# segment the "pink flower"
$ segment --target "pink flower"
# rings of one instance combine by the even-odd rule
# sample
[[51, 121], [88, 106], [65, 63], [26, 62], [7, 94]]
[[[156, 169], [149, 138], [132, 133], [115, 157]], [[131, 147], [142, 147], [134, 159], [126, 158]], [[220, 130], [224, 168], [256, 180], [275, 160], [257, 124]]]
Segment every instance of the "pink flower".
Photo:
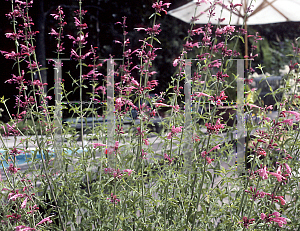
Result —
[[179, 59], [175, 59], [173, 62], [173, 66], [176, 67], [178, 65]]
[[291, 169], [287, 163], [284, 163], [285, 168], [287, 173], [290, 174], [291, 174]]
[[225, 127], [224, 125], [226, 124], [221, 124], [220, 122], [220, 118], [216, 121], [216, 125], [212, 125], [211, 123], [206, 123], [205, 125], [207, 128], [208, 133], [212, 134], [213, 133], [218, 134], [219, 130], [224, 128]]
[[115, 203], [116, 205], [119, 201], [120, 203], [120, 198], [119, 200], [115, 194], [114, 196], [112, 192], [111, 194], [111, 198], [106, 198], [112, 202], [110, 203]]
[[293, 120], [291, 119], [288, 119], [284, 120], [280, 123], [284, 123], [290, 126], [293, 126]]
[[26, 197], [24, 201], [22, 202], [21, 207], [23, 210], [26, 206], [28, 198]]
[[51, 221], [50, 217], [48, 217], [43, 219], [36, 225], [36, 226], [40, 225], [46, 222], [52, 223], [52, 219]]
[[132, 84], [138, 86], [140, 85], [136, 80], [132, 78], [131, 81]]
[[167, 138], [170, 139], [175, 135], [180, 132], [182, 132], [182, 127], [181, 126], [179, 127], [172, 126], [171, 132], [168, 133]]
[[265, 165], [264, 168], [258, 170], [260, 178], [261, 176], [262, 178], [263, 179], [268, 179], [268, 177], [267, 172], [268, 174], [267, 169]]
[[162, 103], [153, 103], [153, 105], [155, 105], [157, 107], [162, 107], [160, 106], [167, 107], [172, 107], [172, 106]]
[[165, 153], [164, 156], [165, 160], [168, 160], [169, 162], [170, 165], [174, 159], [174, 158], [171, 159], [168, 154]]
[[281, 166], [279, 166], [276, 173], [274, 172], [268, 172], [269, 174], [275, 176], [277, 178], [278, 182], [280, 182], [284, 179], [286, 178], [282, 176], [281, 170]]
[[282, 224], [287, 224], [286, 218], [282, 217], [280, 217], [280, 213], [279, 212], [275, 212], [272, 214], [269, 215], [271, 216], [275, 216], [275, 218], [271, 217], [270, 220], [270, 221], [274, 221], [274, 222], [278, 223], [279, 227], [281, 227], [284, 225]]
[[256, 105], [247, 103], [246, 105], [251, 107], [250, 108], [250, 109], [255, 108], [261, 109], [262, 111], [263, 108]]
[[279, 227], [282, 227], [284, 225], [282, 224], [287, 224], [286, 218], [282, 217], [278, 217], [276, 218], [271, 218], [271, 220], [278, 223]]
[[284, 196], [275, 196], [275, 199], [279, 199], [281, 204], [281, 205], [285, 205], [286, 203], [286, 202], [283, 197]]
[[150, 144], [148, 139], [143, 139], [144, 143], [144, 144], [148, 146]]
[[266, 156], [266, 151], [263, 149], [259, 147], [257, 153], [259, 155]]
[[212, 98], [210, 97], [213, 97], [205, 93], [201, 92], [196, 92], [195, 91], [194, 96], [199, 97], [204, 96]]
[[75, 22], [74, 22], [76, 26], [77, 27], [83, 29], [87, 29], [88, 28], [86, 23], [81, 24], [79, 19], [75, 17], [74, 16]]
[[173, 109], [177, 112], [179, 111], [180, 107], [179, 105], [175, 105], [174, 107], [173, 105]]
[[208, 153], [209, 153], [217, 149], [217, 150], [221, 148], [219, 146], [221, 145], [219, 144], [217, 145], [211, 149]]
[[37, 229], [33, 228], [32, 228], [22, 225], [15, 227], [15, 231], [34, 231]]
[[245, 192], [250, 193], [252, 195], [251, 199], [253, 199], [255, 201], [258, 197], [263, 198], [265, 198], [263, 197], [267, 194], [266, 193], [262, 191], [260, 193], [255, 187], [254, 189], [251, 185], [250, 188], [250, 192], [249, 190], [245, 190]]
[[183, 47], [184, 47], [188, 50], [192, 50], [193, 47], [197, 47], [198, 48], [199, 47], [199, 43], [198, 42], [194, 43], [190, 42], [187, 41], [184, 45], [183, 43]]
[[100, 146], [102, 147], [106, 147], [106, 145], [101, 143], [93, 143], [94, 148], [96, 148]]
[[262, 213], [261, 214], [261, 218], [263, 221], [266, 217], [266, 214]]
[[217, 28], [215, 32], [216, 35], [219, 36], [223, 34], [223, 30], [219, 28]]
[[167, 139], [171, 139], [172, 137], [172, 133], [170, 131], [167, 136]]
[[211, 163], [214, 159], [209, 158], [211, 157], [206, 157], [206, 160], [207, 164], [211, 164]]
[[233, 26], [228, 25], [223, 28], [223, 33], [226, 33], [231, 34], [233, 31], [234, 33], [235, 27]]
[[285, 113], [287, 113], [291, 114], [295, 116], [296, 121], [299, 121], [300, 119], [300, 113], [293, 111], [285, 111]]
[[119, 146], [119, 141], [116, 141], [115, 144], [114, 149], [117, 150], [118, 150]]
[[164, 8], [165, 5], [168, 9], [171, 3], [163, 3], [163, 1], [160, 1], [158, 2], [153, 3], [152, 8], [154, 8], [158, 13], [162, 11], [166, 14], [167, 14], [167, 12]]
[[125, 169], [124, 171], [123, 169], [123, 172], [127, 172], [128, 174], [128, 176], [130, 176], [134, 170], [129, 169]]
[[59, 33], [57, 32], [52, 28], [50, 33], [49, 34], [54, 36], [57, 37], [59, 36]]
[[83, 60], [91, 54], [91, 52], [87, 52], [86, 54], [79, 56], [75, 50], [73, 49], [71, 49], [71, 53], [70, 57], [71, 59], [74, 55], [74, 60], [79, 60], [79, 59]]
[[177, 127], [173, 126], [172, 129], [172, 131], [173, 133], [177, 133], [182, 132], [182, 127], [180, 126], [181, 127]]
[[17, 172], [21, 169], [19, 168], [14, 167], [14, 165], [12, 164], [11, 163], [8, 169], [8, 171], [12, 174], [18, 173]]
[[209, 100], [213, 101], [218, 105], [222, 105], [224, 104], [220, 101], [225, 100], [227, 100], [225, 99], [229, 97], [227, 96], [226, 96], [224, 91], [222, 91], [219, 96], [211, 97], [211, 99]]
[[121, 179], [122, 175], [123, 177], [122, 171], [121, 171], [118, 169], [109, 168], [105, 168], [104, 171], [105, 174], [109, 174], [113, 176], [114, 178], [118, 178]]
[[201, 154], [202, 157], [204, 158], [208, 153], [206, 151], [202, 151]]
[[248, 219], [248, 218], [244, 216], [243, 219], [243, 226], [247, 228], [249, 228], [249, 224], [252, 224], [255, 219]]

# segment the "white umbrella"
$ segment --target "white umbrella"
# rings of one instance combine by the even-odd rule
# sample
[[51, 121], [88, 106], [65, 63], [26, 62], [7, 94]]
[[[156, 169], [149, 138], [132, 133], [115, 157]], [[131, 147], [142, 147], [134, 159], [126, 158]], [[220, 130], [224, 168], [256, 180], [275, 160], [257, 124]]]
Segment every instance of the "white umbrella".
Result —
[[[205, 0], [199, 1], [195, 0], [170, 11], [167, 13], [185, 22], [189, 23], [192, 21], [192, 17], [195, 15], [195, 24], [205, 24], [209, 22], [213, 24], [232, 25], [244, 25], [244, 29], [247, 30], [247, 25], [251, 25], [275, 23], [291, 21], [300, 21], [300, 0], [219, 0], [221, 1]], [[208, 17], [211, 4], [216, 2], [220, 2], [215, 5], [215, 16], [211, 18]], [[238, 4], [242, 4], [242, 6], [236, 6], [234, 11], [230, 11], [230, 1], [233, 5]], [[245, 36], [245, 54], [248, 55], [247, 46], [248, 48], [247, 36]], [[196, 5], [197, 2], [201, 2], [197, 9], [195, 14]], [[250, 11], [246, 14], [248, 7], [250, 7]], [[219, 21], [220, 18], [226, 20], [222, 21]]]
[[[221, 0], [217, 2], [224, 2], [224, 4], [227, 8], [223, 7], [220, 3], [216, 4], [215, 13], [215, 17], [210, 19], [210, 23], [217, 24], [218, 22], [218, 18], [225, 18], [225, 20], [219, 24], [229, 24], [230, 10], [229, 6], [231, 1], [233, 5], [237, 4], [241, 4], [244, 6], [237, 6], [236, 9], [238, 11], [233, 11], [233, 12], [230, 24], [233, 25], [242, 25], [245, 17], [246, 8], [250, 6], [251, 11], [247, 14], [246, 23], [249, 25], [276, 23], [290, 21], [300, 21], [300, 0], [230, 0]], [[193, 1], [170, 11], [167, 13], [185, 22], [189, 23], [194, 15], [196, 6], [197, 0], [193, 0]], [[209, 22], [208, 11], [212, 3], [217, 1], [210, 0], [208, 1], [203, 1], [197, 8], [196, 17], [197, 21], [194, 23], [201, 24], [205, 24]]]

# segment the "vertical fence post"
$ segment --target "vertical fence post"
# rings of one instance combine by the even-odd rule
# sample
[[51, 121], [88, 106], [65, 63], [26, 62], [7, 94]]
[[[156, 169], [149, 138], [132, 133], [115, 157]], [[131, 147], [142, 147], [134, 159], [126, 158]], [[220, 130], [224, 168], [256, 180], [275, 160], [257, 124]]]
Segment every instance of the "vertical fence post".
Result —
[[193, 155], [192, 148], [192, 140], [191, 142], [192, 134], [192, 129], [191, 127], [192, 123], [191, 108], [192, 110], [191, 99], [191, 77], [192, 59], [186, 59], [184, 60], [185, 66], [184, 64], [185, 80], [184, 89], [185, 99], [184, 120], [184, 143], [183, 147], [184, 157], [184, 164], [186, 169], [187, 169], [191, 166], [192, 160], [192, 153]]
[[[237, 125], [235, 133], [236, 133], [236, 140], [237, 144], [236, 151], [236, 163], [244, 163], [245, 157], [245, 127], [244, 104], [244, 59], [236, 59], [237, 63], [237, 109], [236, 113]], [[185, 59], [185, 67], [184, 65], [185, 77], [184, 91], [185, 97], [185, 109], [184, 116], [185, 114], [184, 131], [184, 153], [185, 167], [189, 168], [192, 162], [192, 141], [191, 139], [193, 134], [192, 133], [191, 123], [192, 121], [191, 111], [192, 107], [191, 102], [191, 72], [192, 64], [191, 66], [192, 59]]]
[[62, 76], [62, 61], [59, 59], [55, 59], [54, 78], [54, 84], [55, 104], [55, 113], [54, 117], [55, 135], [54, 133], [56, 143], [54, 147], [56, 156], [55, 161], [56, 159], [55, 164], [58, 169], [60, 169], [62, 153], [62, 104], [61, 99], [62, 101], [62, 90], [61, 86]]
[[61, 161], [63, 149], [62, 148], [62, 142], [63, 144], [62, 135], [62, 86], [61, 88], [62, 80], [62, 61], [69, 60], [71, 60], [66, 58], [62, 58], [60, 59], [46, 59], [49, 60], [54, 61], [54, 93], [55, 97], [54, 98], [55, 102], [54, 121], [54, 128], [55, 126], [54, 135], [55, 143], [54, 147], [55, 155], [55, 161], [54, 163], [57, 169], [61, 169], [61, 165], [62, 161]]
[[[244, 105], [244, 59], [237, 59], [237, 111], [237, 130], [236, 134], [237, 134], [236, 140], [237, 138], [237, 143], [236, 164], [240, 162], [243, 163], [245, 162], [245, 126]], [[244, 169], [245, 168], [240, 168], [240, 170]]]
[[115, 142], [114, 138], [115, 132], [115, 125], [114, 104], [114, 59], [110, 59], [108, 60], [107, 61], [107, 113], [106, 117], [107, 125], [107, 147], [106, 152], [107, 156], [108, 166], [113, 166], [115, 157], [114, 152], [112, 152], [113, 147], [114, 149]]

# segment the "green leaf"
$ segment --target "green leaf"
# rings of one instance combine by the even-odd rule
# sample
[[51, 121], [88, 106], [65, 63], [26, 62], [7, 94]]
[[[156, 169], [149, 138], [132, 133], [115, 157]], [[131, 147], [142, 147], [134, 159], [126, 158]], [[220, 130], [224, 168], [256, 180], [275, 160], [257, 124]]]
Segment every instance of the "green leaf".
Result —
[[162, 43], [155, 37], [152, 38], [160, 44]]
[[151, 19], [154, 15], [155, 17], [155, 13], [154, 13], [148, 18]]

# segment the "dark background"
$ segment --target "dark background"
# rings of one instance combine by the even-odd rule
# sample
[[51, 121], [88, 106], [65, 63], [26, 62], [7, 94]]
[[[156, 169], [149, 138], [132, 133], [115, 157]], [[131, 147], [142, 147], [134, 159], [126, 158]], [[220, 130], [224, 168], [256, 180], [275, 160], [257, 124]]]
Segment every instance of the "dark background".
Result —
[[[144, 33], [137, 32], [134, 28], [141, 27], [147, 27], [151, 25], [149, 17], [153, 12], [152, 6], [153, 0], [85, 0], [82, 7], [88, 11], [84, 19], [88, 26], [89, 35], [87, 49], [92, 44], [96, 47], [99, 57], [105, 59], [111, 54], [116, 58], [122, 58], [122, 49], [120, 45], [113, 42], [115, 40], [123, 40], [121, 25], [115, 25], [115, 22], [122, 21], [123, 16], [127, 16], [127, 31], [129, 32], [127, 36], [130, 40], [130, 48], [133, 50], [140, 46], [139, 39], [144, 39]], [[30, 11], [32, 17], [35, 24], [33, 29], [41, 31], [37, 38], [37, 54], [41, 64], [49, 68], [47, 75], [48, 90], [53, 86], [53, 71], [51, 71], [51, 66], [46, 63], [45, 58], [55, 58], [56, 54], [54, 53], [56, 42], [54, 38], [48, 34], [56, 22], [49, 14], [54, 13], [59, 4], [64, 8], [66, 24], [64, 34], [76, 35], [76, 29], [74, 25], [74, 10], [78, 9], [78, 1], [72, 0], [65, 0], [61, 1], [53, 0], [35, 0], [33, 7]], [[277, 75], [279, 70], [283, 65], [288, 64], [289, 58], [285, 56], [292, 52], [291, 42], [295, 44], [295, 40], [300, 34], [299, 22], [289, 22], [276, 24], [252, 26], [248, 28], [249, 34], [253, 34], [257, 31], [264, 37], [264, 41], [260, 42], [258, 46], [259, 57], [253, 64], [253, 68], [259, 63], [265, 66], [264, 70], [272, 74]], [[161, 42], [161, 47], [163, 49], [156, 52], [158, 55], [154, 63], [153, 68], [157, 73], [155, 77], [159, 82], [156, 92], [164, 91], [167, 87], [172, 75], [175, 71], [172, 64], [174, 59], [179, 55], [190, 25], [163, 13], [161, 17], [157, 20], [159, 24], [160, 22], [162, 31], [158, 37]], [[9, 109], [13, 111], [14, 102], [15, 102], [14, 96], [17, 92], [14, 85], [4, 83], [7, 79], [11, 78], [11, 73], [14, 73], [13, 61], [4, 59], [1, 55], [0, 60], [1, 73], [0, 78], [0, 97], [11, 98], [8, 102]], [[5, 37], [5, 33], [12, 32], [12, 26], [5, 16], [11, 9], [10, 1], [2, 1], [0, 12], [0, 50], [10, 51], [14, 49], [14, 43]], [[63, 72], [71, 71], [76, 77], [76, 72], [73, 61], [69, 61], [64, 63]], [[72, 47], [72, 42], [65, 36], [65, 54], [62, 58], [69, 58], [70, 50]], [[168, 0], [172, 3], [169, 10], [178, 7], [190, 1], [184, 0]], [[65, 82], [67, 89], [72, 90], [71, 79], [66, 77]], [[244, 46], [241, 42], [239, 49], [244, 57]], [[7, 115], [2, 118], [7, 121]], [[249, 49], [251, 45], [251, 40], [250, 38]], [[76, 93], [73, 98], [76, 99]]]

